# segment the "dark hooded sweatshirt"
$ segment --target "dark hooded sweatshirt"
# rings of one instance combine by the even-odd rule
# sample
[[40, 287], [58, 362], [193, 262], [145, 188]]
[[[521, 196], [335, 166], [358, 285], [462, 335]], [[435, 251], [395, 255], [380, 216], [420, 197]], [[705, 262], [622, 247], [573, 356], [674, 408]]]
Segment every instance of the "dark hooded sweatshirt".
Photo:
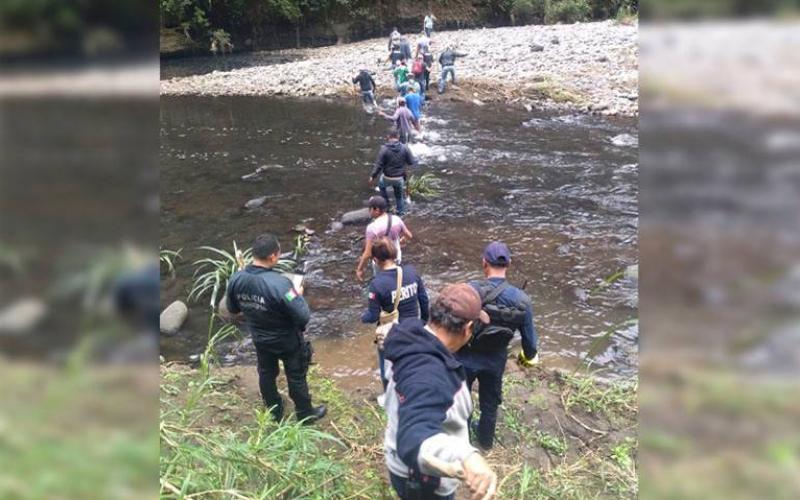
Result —
[[[429, 470], [420, 463], [420, 456], [431, 455], [446, 462], [463, 461], [477, 450], [469, 444], [468, 419], [472, 411], [472, 402], [465, 381], [465, 373], [463, 367], [440, 341], [418, 320], [409, 320], [394, 326], [387, 336], [385, 344], [386, 374], [389, 381], [386, 391], [385, 407], [388, 419], [385, 437], [385, 457], [387, 466], [392, 473], [404, 477], [409, 477], [411, 468], [426, 475], [435, 475], [434, 471]], [[443, 496], [453, 493], [459, 484], [459, 480], [442, 478], [436, 493]]]
[[376, 178], [382, 173], [388, 177], [403, 177], [406, 171], [406, 166], [409, 165], [417, 166], [417, 161], [408, 147], [398, 141], [391, 141], [386, 143], [381, 147], [380, 151], [370, 175], [372, 179]]

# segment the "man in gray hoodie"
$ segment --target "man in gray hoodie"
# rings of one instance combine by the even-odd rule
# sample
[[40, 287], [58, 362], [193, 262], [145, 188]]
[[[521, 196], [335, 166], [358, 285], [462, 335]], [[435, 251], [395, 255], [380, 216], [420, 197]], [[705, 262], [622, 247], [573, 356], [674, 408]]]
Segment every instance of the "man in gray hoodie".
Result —
[[473, 406], [466, 384], [464, 368], [453, 355], [470, 340], [473, 323], [489, 321], [488, 315], [481, 308], [481, 298], [471, 285], [462, 283], [445, 287], [431, 305], [428, 324], [414, 319], [395, 325], [386, 337], [385, 348], [387, 385], [385, 405], [387, 421], [384, 443], [386, 462], [392, 485], [401, 499], [453, 499], [460, 480], [444, 476], [433, 460], [459, 467], [464, 471], [464, 480], [476, 499], [489, 499], [494, 497], [497, 477], [480, 453], [469, 443], [468, 420]]

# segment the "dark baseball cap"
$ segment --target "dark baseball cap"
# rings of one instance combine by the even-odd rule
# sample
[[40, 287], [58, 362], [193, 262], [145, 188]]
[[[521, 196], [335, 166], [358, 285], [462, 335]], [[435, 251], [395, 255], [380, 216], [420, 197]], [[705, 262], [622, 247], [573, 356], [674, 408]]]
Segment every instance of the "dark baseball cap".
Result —
[[484, 249], [483, 258], [491, 265], [504, 267], [508, 266], [511, 260], [511, 252], [507, 245], [498, 241], [493, 241]]
[[486, 312], [482, 310], [482, 303], [479, 294], [473, 287], [466, 283], [459, 283], [446, 286], [437, 297], [437, 302], [446, 307], [456, 316], [463, 319], [473, 321], [480, 321], [487, 324], [491, 321]]
[[379, 195], [375, 195], [370, 198], [368, 202], [368, 208], [375, 208], [380, 209], [384, 211], [388, 208], [388, 205], [386, 199]]

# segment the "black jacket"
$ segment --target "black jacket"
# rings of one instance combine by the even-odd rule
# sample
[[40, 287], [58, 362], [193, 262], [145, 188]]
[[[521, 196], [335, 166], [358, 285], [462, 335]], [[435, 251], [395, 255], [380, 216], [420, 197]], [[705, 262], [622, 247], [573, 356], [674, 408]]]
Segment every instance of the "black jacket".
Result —
[[230, 279], [227, 290], [228, 309], [235, 314], [244, 313], [246, 326], [255, 342], [275, 352], [283, 352], [298, 349], [300, 345], [300, 334], [305, 328], [310, 318], [310, 312], [306, 301], [294, 289], [290, 280], [275, 270], [249, 264], [245, 269], [234, 274]]
[[361, 91], [368, 91], [376, 89], [376, 85], [374, 80], [371, 74], [367, 71], [360, 71], [358, 75], [352, 79], [352, 83], [359, 83]]
[[398, 141], [391, 141], [382, 146], [370, 176], [373, 179], [377, 178], [381, 173], [388, 177], [402, 177], [405, 173], [406, 165], [417, 165], [417, 161], [411, 152], [408, 147]]
[[441, 66], [450, 66], [454, 65], [456, 57], [463, 57], [468, 54], [456, 52], [452, 50], [447, 50], [441, 54], [439, 58], [439, 62]]

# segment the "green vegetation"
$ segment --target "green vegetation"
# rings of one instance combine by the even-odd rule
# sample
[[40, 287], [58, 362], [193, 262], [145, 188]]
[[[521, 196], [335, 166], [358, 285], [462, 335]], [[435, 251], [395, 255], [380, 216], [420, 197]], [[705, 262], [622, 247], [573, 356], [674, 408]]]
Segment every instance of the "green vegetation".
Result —
[[241, 254], [241, 262], [237, 259], [238, 249], [235, 242], [233, 242], [233, 253], [209, 246], [203, 246], [198, 249], [210, 252], [212, 256], [197, 260], [193, 264], [196, 268], [193, 277], [193, 284], [188, 297], [190, 301], [199, 299], [210, 292], [210, 305], [212, 309], [216, 306], [219, 294], [226, 289], [229, 278], [243, 265], [252, 260], [252, 249], [246, 249]]
[[542, 24], [571, 23], [620, 17], [620, 12], [633, 16], [638, 10], [638, 0], [501, 0], [494, 3], [497, 10], [508, 15], [512, 24]]
[[415, 198], [434, 198], [440, 196], [441, 192], [440, 184], [441, 180], [431, 173], [426, 173], [419, 175], [413, 175], [409, 177], [407, 184], [407, 192], [410, 197]]
[[174, 275], [175, 271], [175, 264], [181, 257], [182, 248], [176, 251], [161, 248], [159, 252], [159, 260], [162, 274], [167, 274]]
[[0, 463], [4, 464], [0, 477], [0, 498], [17, 499], [67, 498], [96, 499], [118, 498], [124, 499], [153, 498], [156, 494], [153, 476], [159, 445], [154, 420], [158, 411], [152, 396], [156, 389], [157, 379], [143, 374], [140, 367], [95, 367], [76, 361], [63, 367], [3, 360], [0, 364], [0, 398], [3, 402], [0, 412]]

